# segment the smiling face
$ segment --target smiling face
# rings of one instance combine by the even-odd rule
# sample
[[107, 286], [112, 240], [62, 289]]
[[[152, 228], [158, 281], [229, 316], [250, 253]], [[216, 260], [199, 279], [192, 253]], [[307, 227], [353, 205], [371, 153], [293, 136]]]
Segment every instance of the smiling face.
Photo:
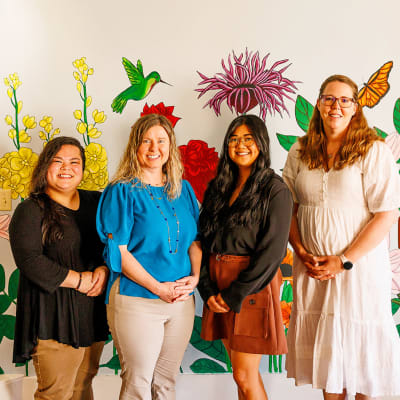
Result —
[[147, 130], [143, 136], [142, 141], [137, 151], [137, 158], [141, 167], [145, 171], [159, 171], [161, 174], [163, 165], [168, 161], [170, 142], [169, 137], [165, 129], [159, 125], [155, 125]]
[[83, 163], [80, 150], [79, 148], [73, 145], [63, 145], [53, 158], [46, 174], [47, 185], [46, 192], [51, 198], [53, 193], [71, 193], [75, 192], [83, 177]]
[[[320, 98], [317, 102], [317, 106], [321, 116], [326, 135], [335, 134], [341, 134], [346, 132], [351, 120], [357, 109], [357, 103], [352, 103], [350, 107], [346, 108], [340, 107], [338, 100], [333, 104], [329, 106], [322, 104]], [[351, 87], [345, 83], [338, 81], [334, 81], [329, 83], [328, 83], [322, 95], [329, 95], [337, 98], [344, 97], [353, 98], [354, 95]]]
[[242, 125], [237, 128], [229, 138], [229, 142], [228, 150], [229, 158], [236, 164], [239, 169], [243, 168], [247, 169], [251, 167], [257, 158], [259, 154], [259, 149], [257, 145], [254, 140], [253, 136], [249, 129], [246, 125]]

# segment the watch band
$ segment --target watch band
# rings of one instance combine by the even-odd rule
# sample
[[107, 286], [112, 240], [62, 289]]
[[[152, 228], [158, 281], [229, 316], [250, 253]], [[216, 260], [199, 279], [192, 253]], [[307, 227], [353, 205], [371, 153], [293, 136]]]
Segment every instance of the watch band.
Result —
[[353, 263], [342, 254], [339, 257], [343, 265], [343, 267], [345, 270], [349, 270], [353, 268]]

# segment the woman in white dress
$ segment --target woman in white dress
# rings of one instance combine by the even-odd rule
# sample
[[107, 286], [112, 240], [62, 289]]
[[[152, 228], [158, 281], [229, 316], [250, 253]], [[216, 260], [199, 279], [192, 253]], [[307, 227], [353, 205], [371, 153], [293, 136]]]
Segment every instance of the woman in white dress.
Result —
[[289, 377], [294, 377], [297, 385], [308, 384], [323, 390], [325, 400], [345, 399], [346, 394], [355, 395], [357, 400], [373, 398], [377, 396], [400, 394], [400, 342], [391, 313], [391, 272], [386, 237], [397, 217], [400, 204], [400, 186], [399, 175], [391, 151], [373, 129], [369, 128], [357, 100], [358, 88], [353, 81], [343, 75], [332, 75], [322, 85], [308, 131], [291, 149], [282, 175], [293, 194], [295, 205], [290, 234], [290, 242], [295, 252], [294, 263], [294, 300], [288, 335], [288, 353], [286, 365]]

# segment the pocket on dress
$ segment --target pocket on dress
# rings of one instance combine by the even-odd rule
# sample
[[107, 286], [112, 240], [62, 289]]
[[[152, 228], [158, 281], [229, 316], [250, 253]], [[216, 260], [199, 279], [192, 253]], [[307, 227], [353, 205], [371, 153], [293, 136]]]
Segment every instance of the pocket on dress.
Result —
[[234, 329], [234, 335], [238, 335], [262, 338], [267, 338], [269, 334], [269, 311], [271, 300], [271, 291], [269, 285], [261, 291], [261, 292], [247, 296], [243, 301], [240, 313], [235, 314]]

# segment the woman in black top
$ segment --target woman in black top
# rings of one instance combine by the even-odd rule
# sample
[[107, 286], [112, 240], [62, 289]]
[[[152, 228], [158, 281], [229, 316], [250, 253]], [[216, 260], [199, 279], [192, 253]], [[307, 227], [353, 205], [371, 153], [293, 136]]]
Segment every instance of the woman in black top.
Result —
[[269, 142], [268, 134], [264, 121], [253, 115], [238, 116], [230, 125], [225, 138], [217, 175], [210, 183], [206, 192], [200, 217], [200, 228], [202, 233], [203, 261], [198, 289], [205, 303], [203, 314], [202, 337], [206, 340], [222, 339], [232, 362], [233, 376], [238, 386], [239, 399], [268, 399], [258, 370], [262, 354], [282, 354], [287, 352], [287, 348], [280, 308], [279, 294], [281, 279], [279, 266], [286, 252], [292, 207], [292, 198], [289, 190], [282, 180], [270, 167]]
[[32, 358], [38, 379], [38, 387], [34, 399], [93, 399], [91, 382], [98, 369], [101, 352], [108, 334], [103, 292], [106, 285], [109, 270], [103, 264], [102, 253], [103, 247], [96, 233], [95, 218], [100, 193], [76, 189], [82, 180], [85, 161], [85, 151], [76, 139], [68, 137], [59, 137], [49, 142], [40, 154], [38, 163], [32, 175], [31, 192], [28, 199], [19, 204], [13, 215], [9, 230], [11, 247], [17, 266], [21, 272], [18, 292], [13, 362], [24, 362]]

